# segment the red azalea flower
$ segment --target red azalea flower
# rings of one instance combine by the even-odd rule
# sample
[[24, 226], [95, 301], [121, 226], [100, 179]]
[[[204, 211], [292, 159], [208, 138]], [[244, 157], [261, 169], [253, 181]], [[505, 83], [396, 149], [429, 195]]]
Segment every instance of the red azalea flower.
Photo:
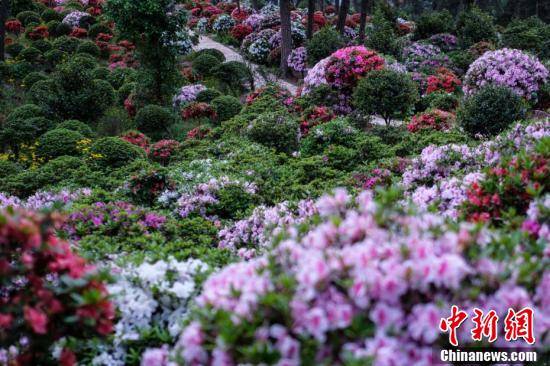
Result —
[[24, 306], [24, 317], [27, 323], [33, 330], [37, 334], [46, 334], [48, 322], [48, 318], [46, 314], [40, 310], [33, 308], [29, 306]]

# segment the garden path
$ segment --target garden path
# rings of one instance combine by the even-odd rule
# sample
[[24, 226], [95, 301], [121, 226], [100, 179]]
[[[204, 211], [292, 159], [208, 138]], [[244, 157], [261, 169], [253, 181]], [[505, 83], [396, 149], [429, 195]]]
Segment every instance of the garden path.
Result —
[[[223, 53], [227, 61], [238, 61], [247, 64], [253, 72], [255, 85], [257, 87], [264, 85], [268, 82], [274, 82], [282, 87], [288, 89], [295, 96], [298, 86], [287, 81], [279, 79], [277, 76], [270, 73], [262, 73], [259, 65], [252, 63], [247, 60], [240, 54], [234, 50], [214, 40], [207, 36], [201, 35], [198, 43], [195, 47], [195, 50], [206, 49], [217, 49]], [[373, 116], [371, 123], [379, 125], [385, 125], [384, 120], [378, 116]], [[392, 124], [396, 125], [404, 123], [402, 121], [397, 121], [393, 120]]]
[[292, 83], [280, 79], [276, 76], [270, 73], [266, 74], [261, 72], [259, 66], [244, 59], [239, 53], [228, 47], [206, 36], [202, 35], [197, 46], [194, 46], [196, 50], [211, 48], [216, 49], [222, 52], [226, 58], [227, 61], [237, 61], [245, 63], [250, 67], [253, 73], [255, 85], [257, 87], [264, 85], [268, 82], [275, 82], [282, 87], [288, 89], [295, 96], [298, 86]]

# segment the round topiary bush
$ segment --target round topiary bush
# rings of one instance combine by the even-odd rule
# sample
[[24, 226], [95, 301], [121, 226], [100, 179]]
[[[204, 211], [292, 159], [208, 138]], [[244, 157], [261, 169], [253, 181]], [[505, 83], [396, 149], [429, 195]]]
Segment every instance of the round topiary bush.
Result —
[[41, 17], [44, 22], [48, 22], [54, 20], [61, 21], [63, 18], [60, 14], [53, 9], [51, 8], [47, 8], [43, 10], [41, 14]]
[[39, 138], [37, 142], [36, 155], [46, 161], [62, 156], [76, 156], [80, 154], [77, 148], [78, 142], [84, 139], [83, 135], [76, 131], [63, 128], [57, 128], [47, 132], [41, 136]]
[[17, 57], [19, 60], [23, 60], [34, 64], [39, 62], [42, 55], [42, 53], [37, 49], [33, 47], [28, 47], [21, 51]]
[[95, 141], [90, 147], [90, 153], [94, 162], [102, 167], [118, 168], [126, 165], [130, 162], [145, 156], [144, 150], [132, 144], [117, 137], [105, 137]]
[[254, 121], [253, 119], [246, 132], [247, 136], [253, 141], [275, 149], [279, 152], [290, 153], [297, 150], [298, 146], [299, 127], [299, 123], [288, 115], [285, 114], [269, 113], [259, 115]]
[[21, 166], [20, 166], [16, 163], [12, 161], [2, 160], [0, 160], [0, 179], [4, 179], [9, 176], [11, 176], [19, 173], [23, 170]]
[[214, 99], [222, 95], [223, 94], [216, 89], [206, 89], [201, 91], [197, 94], [195, 101], [198, 102], [209, 103]]
[[522, 99], [508, 88], [500, 86], [489, 85], [480, 89], [478, 93], [468, 98], [460, 108], [457, 113], [457, 120], [460, 126], [471, 136], [493, 136], [501, 132], [514, 122], [523, 119], [526, 114], [526, 105]]
[[44, 53], [48, 51], [52, 48], [52, 44], [48, 40], [40, 39], [32, 42], [32, 47], [33, 47], [37, 49], [42, 53]]
[[211, 104], [216, 112], [218, 121], [221, 122], [227, 121], [240, 112], [242, 107], [240, 101], [236, 98], [232, 96], [227, 95], [218, 97], [212, 100]]
[[72, 31], [72, 26], [66, 23], [60, 22], [57, 26], [55, 30], [55, 35], [59, 37], [60, 36], [68, 36]]
[[105, 80], [105, 82], [108, 78], [110, 74], [110, 72], [108, 68], [99, 66], [101, 67], [97, 67], [92, 70], [92, 75], [93, 79]]
[[19, 13], [18, 13], [16, 17], [22, 24], [25, 27], [32, 23], [40, 23], [41, 19], [39, 14], [33, 11], [23, 11]]
[[345, 44], [340, 34], [332, 27], [327, 26], [322, 28], [319, 32], [315, 33], [312, 38], [308, 41], [306, 46], [309, 63], [313, 65], [322, 59], [327, 57]]
[[34, 104], [25, 104], [18, 107], [13, 110], [7, 117], [6, 122], [14, 122], [18, 120], [22, 120], [29, 119], [35, 117], [44, 117], [45, 115], [43, 109], [38, 106]]
[[94, 42], [87, 40], [88, 41], [84, 41], [79, 44], [76, 50], [77, 53], [84, 53], [97, 57], [100, 55], [100, 49]]
[[392, 119], [405, 117], [407, 113], [411, 110], [418, 97], [417, 87], [409, 75], [391, 70], [386, 69], [372, 71], [363, 79], [359, 81], [354, 93], [354, 103], [359, 110], [367, 115], [380, 114], [388, 125]]
[[112, 34], [112, 32], [110, 28], [106, 25], [101, 23], [96, 23], [90, 27], [88, 31], [88, 35], [90, 38], [95, 39], [100, 33], [107, 34]]
[[69, 55], [65, 52], [61, 51], [57, 49], [53, 49], [49, 51], [47, 51], [44, 55], [45, 59], [51, 67], [55, 67], [58, 64], [64, 61], [68, 56]]
[[130, 94], [134, 91], [136, 87], [136, 83], [134, 82], [129, 82], [131, 83], [126, 83], [121, 86], [117, 91], [117, 101], [121, 106]]
[[84, 137], [89, 138], [93, 137], [95, 134], [91, 127], [88, 125], [80, 121], [76, 120], [66, 120], [56, 126], [57, 129], [65, 129], [78, 132], [84, 136]]
[[112, 85], [114, 89], [120, 89], [123, 84], [128, 83], [135, 81], [136, 75], [136, 71], [131, 68], [114, 68], [110, 73], [106, 80]]
[[213, 71], [222, 63], [218, 58], [210, 54], [201, 54], [194, 59], [192, 65], [193, 71], [202, 76], [208, 76], [212, 75]]
[[13, 43], [5, 46], [5, 52], [13, 58], [15, 58], [23, 51], [24, 47], [24, 46], [19, 43]]
[[214, 73], [216, 77], [220, 82], [222, 86], [226, 86], [230, 89], [238, 91], [242, 91], [244, 87], [252, 83], [253, 78], [252, 73], [250, 69], [245, 63], [237, 61], [229, 61], [223, 63], [217, 67]]
[[193, 57], [193, 59], [195, 59], [200, 56], [205, 54], [213, 56], [217, 58], [220, 62], [221, 63], [225, 62], [226, 59], [224, 53], [219, 50], [215, 49], [211, 48], [213, 49], [202, 49], [197, 51]]
[[166, 108], [156, 105], [148, 105], [138, 110], [135, 119], [136, 127], [142, 132], [153, 138], [158, 138], [164, 135], [168, 129], [175, 121], [174, 115]]

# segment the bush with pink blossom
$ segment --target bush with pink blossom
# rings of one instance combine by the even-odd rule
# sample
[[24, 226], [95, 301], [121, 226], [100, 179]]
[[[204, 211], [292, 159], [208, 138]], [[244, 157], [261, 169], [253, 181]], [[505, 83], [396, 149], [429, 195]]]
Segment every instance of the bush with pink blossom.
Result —
[[490, 84], [507, 87], [511, 89], [516, 94], [528, 100], [537, 100], [539, 91], [542, 85], [548, 81], [549, 75], [548, 69], [535, 57], [518, 50], [505, 48], [494, 51], [490, 51], [485, 53], [473, 63], [470, 66], [464, 80], [464, 91], [466, 95], [470, 95], [474, 94], [484, 86]]
[[340, 49], [333, 53], [330, 57], [325, 67], [325, 74], [328, 84], [338, 89], [348, 90], [352, 89], [356, 86], [359, 79], [367, 75], [370, 71], [383, 69], [385, 60], [374, 51], [368, 49], [363, 46], [353, 46]]
[[288, 57], [288, 66], [296, 72], [301, 73], [305, 71], [307, 67], [307, 51], [305, 47], [299, 47], [291, 51]]

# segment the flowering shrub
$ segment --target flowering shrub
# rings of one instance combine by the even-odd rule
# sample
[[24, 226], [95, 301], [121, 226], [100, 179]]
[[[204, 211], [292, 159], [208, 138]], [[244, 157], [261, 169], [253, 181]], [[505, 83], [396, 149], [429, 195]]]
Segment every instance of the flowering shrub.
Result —
[[246, 19], [251, 15], [251, 10], [246, 8], [241, 7], [240, 9], [236, 8], [231, 12], [231, 16], [234, 20], [238, 22], [242, 22]]
[[[432, 214], [406, 215], [392, 208], [392, 203], [381, 204], [374, 201], [371, 192], [363, 192], [354, 203], [346, 191], [338, 190], [334, 196], [325, 196], [316, 203], [320, 220], [314, 225], [302, 225], [302, 230], [291, 230], [271, 247], [272, 252], [249, 261], [229, 265], [208, 278], [197, 301], [201, 309], [194, 313], [176, 346], [176, 353], [188, 364], [244, 364], [267, 359], [283, 364], [302, 364], [316, 361], [337, 364], [342, 361], [363, 364], [369, 359], [374, 366], [393, 364], [434, 364], [433, 348], [445, 342], [438, 328], [440, 319], [454, 303], [465, 309], [472, 309], [470, 291], [481, 292], [485, 301], [477, 307], [496, 310], [499, 316], [504, 316], [507, 309], [528, 306], [533, 308], [541, 321], [546, 317], [546, 295], [540, 296], [545, 284], [541, 279], [548, 260], [536, 248], [538, 244], [533, 239], [517, 238], [514, 243], [525, 240], [524, 249], [511, 249], [497, 257], [490, 254], [511, 236], [509, 231], [482, 234], [469, 224], [447, 225], [444, 219]], [[534, 255], [543, 264], [532, 267], [526, 263], [520, 266], [529, 273], [528, 277], [519, 278], [505, 273], [518, 265], [510, 258], [518, 258], [522, 255]], [[460, 342], [468, 342], [471, 327], [464, 324], [459, 331]], [[543, 326], [535, 330], [536, 336], [542, 336], [548, 328]], [[513, 292], [515, 296], [504, 296]]]
[[147, 237], [152, 231], [161, 230], [167, 219], [165, 216], [150, 212], [126, 202], [115, 202], [111, 203], [98, 202], [75, 211], [70, 214], [64, 228], [72, 240], [78, 240], [83, 237], [95, 234], [99, 234], [122, 238], [140, 236]]
[[223, 15], [218, 16], [214, 22], [212, 26], [213, 30], [219, 33], [224, 33], [229, 32], [229, 31], [235, 24], [235, 22], [232, 17], [226, 14], [221, 14]]
[[72, 191], [65, 189], [58, 192], [52, 192], [40, 191], [28, 197], [24, 200], [22, 200], [15, 196], [6, 196], [0, 192], [0, 209], [3, 209], [7, 207], [19, 208], [23, 208], [28, 210], [37, 211], [46, 209], [50, 209], [54, 207], [62, 208], [69, 207], [72, 203], [72, 202], [84, 197], [91, 195], [91, 190], [87, 188], [83, 188]]
[[194, 101], [199, 93], [207, 89], [204, 85], [200, 84], [189, 85], [183, 86], [177, 94], [173, 98], [173, 103], [174, 107], [184, 107], [189, 103]]
[[258, 30], [260, 27], [265, 16], [259, 13], [255, 13], [250, 15], [247, 19], [243, 21], [243, 25], [249, 26], [254, 30]]
[[287, 59], [288, 65], [291, 69], [297, 72], [301, 73], [305, 71], [307, 67], [307, 51], [305, 47], [299, 47], [292, 50], [290, 54]]
[[149, 169], [144, 169], [137, 174], [130, 177], [126, 185], [129, 195], [135, 202], [143, 204], [153, 205], [162, 192], [174, 188], [174, 183], [168, 176], [164, 170], [155, 168], [151, 168]]
[[436, 70], [436, 74], [428, 76], [426, 81], [427, 83], [426, 94], [430, 94], [434, 92], [440, 92], [453, 93], [459, 91], [461, 84], [460, 79], [451, 71], [442, 67]]
[[536, 57], [523, 53], [522, 51], [504, 48], [496, 51], [487, 52], [473, 63], [470, 66], [464, 80], [464, 91], [466, 95], [471, 95], [475, 93], [484, 86], [488, 84], [493, 84], [510, 88], [513, 92], [522, 97], [529, 100], [536, 100], [539, 89], [545, 83], [549, 76], [549, 71], [540, 63]]
[[76, 346], [76, 340], [108, 335], [112, 330], [112, 320], [114, 316], [114, 308], [107, 298], [107, 292], [104, 284], [106, 277], [86, 263], [84, 259], [72, 252], [68, 243], [57, 238], [54, 231], [62, 224], [55, 215], [42, 215], [22, 210], [0, 212], [0, 267], [2, 275], [0, 279], [0, 337], [2, 341], [0, 352], [4, 364], [42, 364], [55, 363], [52, 359], [50, 347], [57, 345], [62, 348], [57, 363], [63, 365], [74, 365], [77, 361], [74, 351], [70, 346]]
[[181, 324], [187, 315], [189, 302], [198, 293], [197, 277], [206, 273], [209, 269], [207, 264], [199, 260], [193, 259], [181, 262], [171, 258], [166, 261], [159, 261], [152, 263], [144, 263], [138, 266], [129, 265], [121, 267], [113, 265], [109, 270], [117, 275], [117, 282], [108, 286], [108, 290], [120, 314], [114, 327], [115, 333], [112, 342], [103, 344], [99, 347], [100, 353], [93, 358], [93, 365], [120, 366], [128, 364], [128, 359], [132, 353], [140, 350], [142, 344], [153, 345], [153, 341], [161, 342], [171, 338], [174, 342], [181, 331]]
[[200, 140], [204, 138], [210, 134], [211, 130], [210, 128], [203, 126], [199, 126], [194, 128], [187, 133], [187, 139], [196, 139]]
[[85, 12], [79, 11], [73, 11], [66, 15], [62, 21], [62, 23], [69, 25], [74, 28], [80, 26], [80, 22], [82, 18], [87, 17], [89, 17], [89, 14]]
[[36, 40], [48, 38], [49, 36], [48, 28], [44, 25], [40, 25], [35, 27], [30, 31], [26, 34], [26, 37], [34, 41]]
[[245, 37], [252, 33], [253, 30], [251, 26], [244, 24], [237, 24], [232, 28], [230, 32], [231, 36], [238, 40], [238, 41], [242, 41]]
[[146, 152], [148, 152], [149, 151], [150, 139], [144, 134], [138, 131], [129, 131], [120, 136], [121, 139], [141, 148]]
[[359, 79], [363, 77], [369, 72], [373, 70], [381, 70], [384, 66], [384, 59], [379, 56], [375, 51], [368, 50], [363, 46], [353, 46], [338, 50], [331, 55], [325, 67], [326, 75], [326, 79], [329, 84], [339, 89], [351, 89], [356, 86]]
[[444, 66], [448, 66], [449, 60], [447, 56], [443, 54], [440, 48], [434, 45], [415, 42], [403, 50], [403, 57], [405, 60], [405, 64], [408, 69], [413, 72], [425, 72], [429, 73], [438, 68]]
[[500, 223], [509, 215], [525, 215], [530, 204], [534, 198], [549, 193], [546, 184], [550, 178], [549, 157], [548, 153], [544, 154], [538, 153], [527, 153], [523, 152], [515, 156], [505, 158], [496, 166], [485, 171], [484, 177], [481, 181], [473, 183], [467, 191], [467, 199], [464, 204], [464, 213], [470, 221], [491, 221]]
[[216, 113], [213, 107], [206, 103], [202, 102], [193, 102], [184, 108], [181, 113], [183, 119], [185, 120], [195, 118], [203, 118], [216, 119]]
[[179, 141], [171, 140], [161, 140], [152, 145], [149, 155], [152, 159], [159, 162], [163, 164], [167, 164], [173, 154], [179, 149], [180, 145]]
[[248, 55], [252, 61], [259, 63], [265, 63], [271, 50], [269, 43], [269, 41], [263, 38], [259, 38], [250, 45], [247, 50], [248, 51]]
[[330, 109], [324, 106], [315, 106], [310, 110], [306, 112], [300, 123], [300, 131], [302, 136], [306, 136], [311, 128], [318, 125], [329, 121], [335, 118], [335, 116]]
[[448, 130], [452, 127], [455, 122], [456, 118], [454, 114], [441, 110], [437, 109], [433, 109], [433, 110], [419, 114], [415, 115], [407, 126], [407, 129], [411, 132], [417, 132], [422, 129], [444, 130]]
[[23, 27], [22, 28], [22, 24], [19, 20], [15, 19], [13, 19], [5, 22], [5, 25], [6, 31], [14, 33], [20, 33]]
[[74, 27], [70, 34], [71, 37], [79, 38], [83, 38], [87, 37], [87, 30], [83, 28], [78, 27]]
[[442, 50], [446, 52], [456, 50], [458, 47], [458, 41], [457, 37], [451, 34], [447, 33], [441, 33], [433, 35], [429, 38], [429, 42], [435, 46], [439, 47]]
[[304, 86], [302, 90], [302, 95], [306, 95], [310, 93], [312, 89], [313, 89], [319, 86], [328, 84], [326, 77], [326, 68], [331, 58], [330, 56], [323, 59], [313, 66], [308, 72], [304, 80]]

